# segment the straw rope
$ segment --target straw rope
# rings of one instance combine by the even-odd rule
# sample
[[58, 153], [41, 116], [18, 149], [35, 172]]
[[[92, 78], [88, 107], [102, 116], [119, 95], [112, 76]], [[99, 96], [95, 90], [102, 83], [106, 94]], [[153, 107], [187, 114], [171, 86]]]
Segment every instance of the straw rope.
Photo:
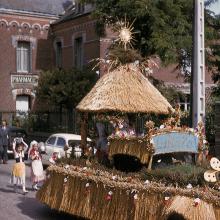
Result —
[[[220, 213], [220, 206], [219, 197], [211, 190], [202, 191], [202, 188], [190, 189], [184, 189], [165, 186], [159, 183], [150, 183], [146, 185], [140, 180], [137, 179], [129, 180], [129, 178], [120, 177], [116, 180], [112, 180], [111, 173], [71, 166], [68, 170], [63, 167], [51, 166], [48, 170], [50, 174], [49, 178], [38, 192], [37, 195], [38, 200], [48, 205], [54, 209], [86, 218], [97, 220], [123, 220], [127, 220], [151, 219], [149, 220], [166, 219], [171, 213], [178, 213], [182, 215], [187, 219], [191, 220], [208, 219], [212, 220], [219, 219]], [[169, 206], [165, 205], [164, 201], [165, 193], [171, 194], [171, 202]], [[193, 204], [196, 194], [202, 201], [195, 208]], [[107, 199], [109, 190], [113, 192], [111, 198]]]

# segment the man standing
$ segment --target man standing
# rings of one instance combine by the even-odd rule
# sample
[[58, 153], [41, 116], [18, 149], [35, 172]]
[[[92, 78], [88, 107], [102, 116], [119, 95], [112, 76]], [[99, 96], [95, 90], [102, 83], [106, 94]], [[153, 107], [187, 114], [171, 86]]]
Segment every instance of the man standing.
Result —
[[8, 145], [9, 133], [9, 129], [5, 120], [3, 120], [2, 123], [2, 125], [0, 129], [0, 161], [2, 164], [2, 159], [4, 164], [7, 164], [8, 157], [7, 155]]

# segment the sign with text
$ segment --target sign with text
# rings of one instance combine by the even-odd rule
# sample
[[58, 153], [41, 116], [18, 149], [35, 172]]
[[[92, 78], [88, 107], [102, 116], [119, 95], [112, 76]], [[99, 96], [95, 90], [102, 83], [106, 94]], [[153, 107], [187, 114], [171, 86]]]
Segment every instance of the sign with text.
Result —
[[164, 133], [153, 136], [153, 140], [155, 149], [155, 155], [168, 153], [183, 152], [198, 153], [198, 137], [195, 135], [190, 133], [184, 132], [167, 132], [169, 133]]
[[19, 84], [29, 84], [27, 85], [37, 86], [38, 84], [38, 76], [36, 75], [11, 75], [11, 82], [12, 86]]

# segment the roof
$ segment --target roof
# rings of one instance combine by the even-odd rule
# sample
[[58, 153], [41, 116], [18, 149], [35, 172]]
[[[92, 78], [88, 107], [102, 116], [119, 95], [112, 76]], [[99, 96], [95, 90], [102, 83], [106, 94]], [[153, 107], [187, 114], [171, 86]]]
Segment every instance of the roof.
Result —
[[63, 14], [66, 8], [68, 8], [72, 3], [73, 5], [73, 1], [69, 0], [0, 0], [0, 9], [3, 10], [10, 10], [27, 12], [38, 13], [50, 15], [55, 15], [57, 16]]
[[76, 108], [80, 111], [97, 112], [105, 112], [112, 111], [132, 113], [147, 113], [168, 114], [168, 108], [172, 108], [168, 102], [162, 95], [150, 82], [140, 71], [134, 64], [127, 65], [121, 66], [111, 72], [101, 77], [96, 84], [88, 94], [81, 101]]
[[[162, 66], [157, 70], [158, 69], [155, 69], [153, 74], [151, 75], [155, 78], [164, 82], [176, 84], [174, 83], [186, 83], [185, 81], [184, 74], [182, 74], [180, 69], [176, 67], [179, 65], [175, 64], [171, 64], [167, 66], [166, 67]], [[205, 80], [206, 84], [214, 84], [213, 80], [212, 79], [211, 74], [210, 72], [206, 70], [205, 75]]]
[[[57, 133], [50, 135], [53, 136], [59, 136], [65, 138], [69, 140], [79, 140], [80, 142], [81, 138], [81, 135], [74, 134], [68, 133]], [[91, 139], [89, 138], [87, 138], [87, 141], [91, 141]]]

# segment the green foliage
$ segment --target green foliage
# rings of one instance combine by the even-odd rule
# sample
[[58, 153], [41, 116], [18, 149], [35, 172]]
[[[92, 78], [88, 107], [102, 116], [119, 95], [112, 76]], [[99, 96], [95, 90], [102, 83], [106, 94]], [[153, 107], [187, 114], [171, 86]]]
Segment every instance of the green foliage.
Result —
[[147, 171], [147, 173], [143, 175], [143, 177], [142, 178], [150, 180], [158, 181], [166, 183], [170, 185], [171, 184], [176, 184], [179, 186], [186, 187], [189, 183], [195, 186], [196, 185], [203, 185], [205, 181], [204, 180], [203, 175], [205, 171], [205, 169], [204, 168], [193, 165], [188, 164], [185, 164], [181, 165], [173, 165], [162, 168], [158, 168], [151, 171]]
[[76, 69], [66, 70], [59, 70], [58, 69], [51, 71], [47, 71], [41, 74], [37, 90], [37, 97], [42, 100], [46, 100], [48, 104], [51, 104], [58, 107], [62, 106], [68, 109], [74, 108], [80, 101], [90, 90], [95, 83], [97, 79], [97, 75], [95, 72], [88, 70], [80, 70]]

